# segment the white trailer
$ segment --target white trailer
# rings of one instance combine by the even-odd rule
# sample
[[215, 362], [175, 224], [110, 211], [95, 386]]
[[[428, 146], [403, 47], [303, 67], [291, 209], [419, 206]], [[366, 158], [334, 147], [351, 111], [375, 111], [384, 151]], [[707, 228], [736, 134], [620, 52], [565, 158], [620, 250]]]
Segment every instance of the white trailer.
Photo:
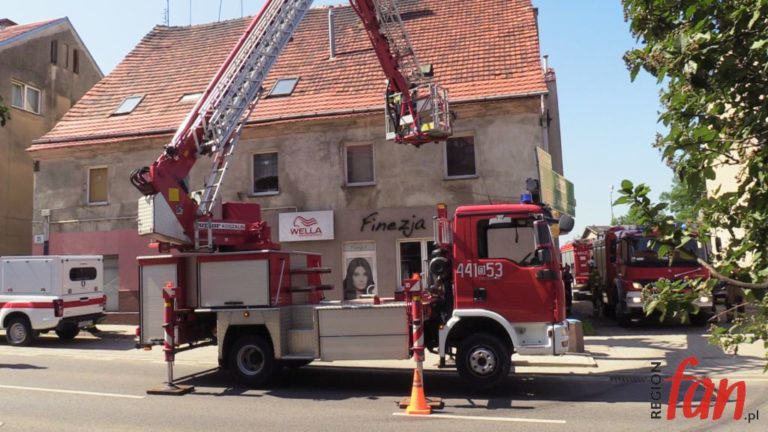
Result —
[[82, 329], [100, 322], [105, 317], [104, 310], [107, 301], [103, 288], [103, 260], [101, 256], [0, 256], [0, 328], [5, 329], [7, 342], [17, 346], [30, 344], [39, 333], [54, 330], [59, 337], [66, 340], [73, 339]]

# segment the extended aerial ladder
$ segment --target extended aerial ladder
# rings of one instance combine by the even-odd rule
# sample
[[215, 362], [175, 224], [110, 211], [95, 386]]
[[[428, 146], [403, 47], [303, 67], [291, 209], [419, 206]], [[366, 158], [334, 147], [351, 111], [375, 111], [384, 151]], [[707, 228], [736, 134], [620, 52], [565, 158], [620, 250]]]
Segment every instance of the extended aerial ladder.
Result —
[[[259, 205], [247, 203], [220, 203], [220, 187], [242, 130], [263, 92], [262, 85], [275, 61], [288, 42], [311, 5], [312, 0], [268, 0], [260, 12], [252, 21], [159, 158], [151, 166], [137, 169], [131, 175], [131, 182], [144, 196], [139, 199], [138, 233], [157, 240], [165, 252], [172, 246], [182, 250], [228, 249], [232, 250], [279, 249], [271, 239], [269, 226], [261, 218]], [[385, 100], [386, 137], [399, 143], [417, 145], [446, 139], [451, 133], [451, 121], [446, 91], [430, 80], [431, 72], [420, 65], [410, 43], [395, 0], [350, 0], [351, 5], [361, 19], [388, 81]], [[205, 155], [211, 156], [214, 161], [202, 193], [192, 194], [187, 176], [198, 158]]]

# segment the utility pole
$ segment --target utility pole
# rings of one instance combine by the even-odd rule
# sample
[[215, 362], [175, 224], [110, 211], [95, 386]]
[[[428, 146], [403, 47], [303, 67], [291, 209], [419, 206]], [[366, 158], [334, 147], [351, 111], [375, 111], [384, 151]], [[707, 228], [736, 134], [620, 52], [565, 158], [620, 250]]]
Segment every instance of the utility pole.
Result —
[[610, 187], [610, 208], [611, 220], [610, 224], [613, 225], [614, 217], [613, 206], [614, 208], [612, 196], [614, 190], [614, 186], [612, 184]]

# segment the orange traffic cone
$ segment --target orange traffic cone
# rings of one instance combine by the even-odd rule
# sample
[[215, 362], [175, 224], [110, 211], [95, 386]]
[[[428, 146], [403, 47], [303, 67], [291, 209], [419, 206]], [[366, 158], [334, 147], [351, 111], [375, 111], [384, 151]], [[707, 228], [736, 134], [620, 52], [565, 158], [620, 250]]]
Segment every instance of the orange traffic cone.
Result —
[[411, 395], [410, 402], [406, 410], [406, 414], [411, 415], [427, 415], [431, 414], [431, 408], [428, 404], [424, 392], [421, 374], [417, 367], [414, 371], [414, 376]]

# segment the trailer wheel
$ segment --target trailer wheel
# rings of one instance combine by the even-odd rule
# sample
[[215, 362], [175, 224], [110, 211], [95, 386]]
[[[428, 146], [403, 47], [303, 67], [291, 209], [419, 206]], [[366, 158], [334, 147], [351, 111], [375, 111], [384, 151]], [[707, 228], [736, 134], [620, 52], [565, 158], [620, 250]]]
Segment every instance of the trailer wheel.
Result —
[[460, 376], [468, 384], [477, 389], [485, 389], [497, 386], [502, 383], [509, 373], [511, 366], [511, 355], [503, 343], [496, 337], [489, 334], [480, 333], [468, 336], [460, 343], [457, 352], [457, 369]]
[[261, 336], [257, 335], [242, 335], [231, 346], [229, 358], [231, 371], [237, 380], [249, 386], [259, 386], [265, 384], [273, 375], [275, 371], [275, 361], [272, 347], [268, 340]]
[[73, 324], [69, 324], [61, 327], [60, 329], [56, 329], [55, 332], [58, 337], [63, 340], [71, 340], [75, 338], [79, 334], [80, 330], [77, 326]]
[[30, 345], [33, 340], [34, 340], [35, 334], [27, 317], [25, 316], [17, 316], [10, 319], [6, 328], [6, 339], [9, 344], [15, 346], [25, 346]]

